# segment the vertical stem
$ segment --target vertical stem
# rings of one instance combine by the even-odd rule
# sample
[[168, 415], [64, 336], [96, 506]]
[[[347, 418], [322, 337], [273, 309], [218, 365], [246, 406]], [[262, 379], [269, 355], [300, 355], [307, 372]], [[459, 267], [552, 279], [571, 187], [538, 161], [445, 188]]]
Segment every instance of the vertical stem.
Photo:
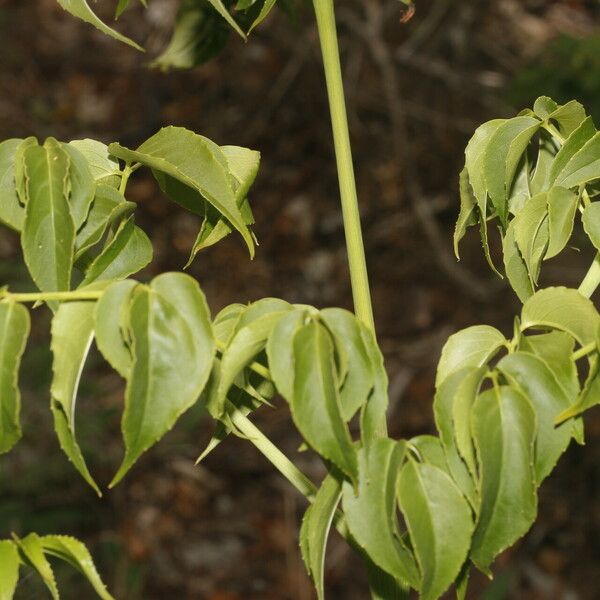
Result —
[[351, 281], [355, 311], [358, 318], [374, 331], [374, 322], [358, 204], [351, 149], [340, 61], [333, 0], [313, 0], [317, 22], [325, 73], [330, 109], [336, 157], [341, 200]]
[[595, 258], [579, 287], [579, 292], [586, 297], [591, 297], [591, 296], [600, 284], [600, 253], [598, 253]]

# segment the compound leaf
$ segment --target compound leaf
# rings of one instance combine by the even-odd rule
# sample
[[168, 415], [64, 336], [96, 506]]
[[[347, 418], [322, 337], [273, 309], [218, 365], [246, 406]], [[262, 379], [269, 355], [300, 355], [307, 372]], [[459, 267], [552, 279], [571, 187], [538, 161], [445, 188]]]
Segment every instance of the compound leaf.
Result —
[[45, 553], [60, 559], [68, 563], [84, 575], [102, 600], [115, 600], [108, 592], [97, 571], [90, 554], [85, 545], [81, 542], [73, 537], [58, 535], [49, 535], [41, 538], [41, 544]]
[[308, 572], [314, 582], [319, 600], [324, 600], [325, 596], [324, 585], [324, 568], [325, 552], [331, 526], [335, 512], [340, 500], [342, 491], [340, 481], [332, 475], [328, 475], [323, 482], [316, 495], [313, 503], [307, 509], [303, 518], [300, 533], [300, 545], [302, 553], [302, 557]]
[[0, 540], [0, 600], [12, 600], [16, 589], [19, 577], [19, 569], [21, 561], [19, 555], [17, 547], [13, 541], [7, 540]]
[[422, 600], [437, 600], [457, 577], [467, 557], [474, 525], [469, 506], [451, 478], [442, 470], [435, 466], [410, 459], [402, 468], [398, 483], [398, 499], [407, 524], [413, 548], [420, 566], [422, 580], [419, 589]]
[[479, 395], [473, 406], [472, 429], [480, 468], [481, 502], [478, 521], [472, 540], [471, 558], [478, 568], [486, 572], [494, 557], [512, 544], [528, 530], [536, 516], [537, 502], [533, 463], [536, 422], [534, 411], [526, 397], [518, 390], [505, 386], [495, 386]]
[[401, 540], [398, 530], [396, 511], [396, 488], [401, 465], [405, 454], [405, 442], [401, 441], [397, 442], [388, 438], [383, 438], [373, 441], [367, 453], [365, 448], [358, 450], [359, 464], [358, 491], [348, 482], [343, 483], [343, 508], [351, 535], [376, 565], [397, 579], [415, 588], [419, 589], [419, 576], [414, 557]]
[[58, 0], [59, 5], [66, 11], [87, 23], [92, 25], [103, 33], [117, 40], [127, 44], [140, 51], [144, 51], [142, 47], [132, 40], [106, 25], [103, 21], [100, 20], [92, 10], [86, 0]]
[[293, 339], [294, 357], [294, 390], [290, 405], [293, 419], [300, 432], [310, 446], [325, 458], [331, 461], [349, 477], [355, 481], [357, 476], [356, 450], [352, 442], [348, 428], [342, 417], [336, 370], [334, 360], [334, 350], [330, 335], [323, 325], [313, 320], [299, 329]]
[[60, 291], [69, 289], [74, 250], [75, 229], [68, 201], [69, 156], [54, 139], [49, 138], [42, 147], [37, 145], [28, 147], [24, 154], [24, 161], [27, 184], [27, 198], [26, 211], [21, 238], [24, 258], [33, 279], [41, 291]]
[[133, 291], [127, 320], [133, 358], [127, 382], [122, 428], [126, 451], [123, 462], [110, 485], [118, 483], [140, 455], [162, 437], [174, 424], [182, 413], [195, 403], [206, 384], [212, 368], [215, 348], [208, 306], [204, 296], [195, 280], [181, 273], [166, 273], [155, 278], [149, 286], [139, 286]]
[[25, 348], [30, 328], [30, 320], [28, 311], [23, 305], [12, 302], [0, 302], [0, 453], [4, 453], [10, 450], [21, 437], [20, 414], [21, 399], [18, 384], [18, 374], [21, 358]]

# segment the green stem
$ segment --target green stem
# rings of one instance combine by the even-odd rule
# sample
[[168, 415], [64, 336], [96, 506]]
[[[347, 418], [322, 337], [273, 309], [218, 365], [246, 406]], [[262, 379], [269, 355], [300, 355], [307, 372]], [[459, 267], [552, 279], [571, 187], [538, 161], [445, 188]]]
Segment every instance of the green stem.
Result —
[[600, 284], [600, 252], [596, 254], [594, 261], [593, 261], [579, 287], [578, 290], [583, 296], [590, 298]]
[[103, 291], [76, 291], [50, 292], [28, 293], [13, 293], [3, 289], [0, 293], [0, 300], [11, 300], [17, 302], [34, 302], [57, 301], [69, 301], [98, 300], [102, 295]]
[[590, 342], [590, 343], [582, 347], [578, 350], [572, 354], [572, 360], [576, 361], [586, 356], [592, 352], [596, 350], [597, 346], [596, 342]]
[[358, 318], [374, 331], [374, 322], [358, 204], [343, 86], [333, 0], [313, 0], [317, 22], [329, 101], [335, 149], [348, 258], [355, 311]]
[[293, 486], [310, 501], [312, 501], [316, 492], [316, 487], [310, 479], [274, 444], [240, 411], [235, 408], [232, 404], [228, 403], [230, 410], [230, 417], [232, 422], [239, 431], [246, 436], [251, 443], [262, 453]]

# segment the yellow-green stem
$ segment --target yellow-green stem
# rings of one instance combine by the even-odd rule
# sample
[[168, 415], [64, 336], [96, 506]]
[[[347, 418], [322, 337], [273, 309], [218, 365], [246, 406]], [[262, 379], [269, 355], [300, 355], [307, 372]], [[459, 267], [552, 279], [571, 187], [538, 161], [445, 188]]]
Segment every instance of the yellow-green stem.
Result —
[[359, 211], [349, 133], [341, 69], [333, 0], [313, 0], [317, 22], [329, 101], [336, 158], [349, 266], [355, 311], [358, 318], [374, 331], [374, 322]]

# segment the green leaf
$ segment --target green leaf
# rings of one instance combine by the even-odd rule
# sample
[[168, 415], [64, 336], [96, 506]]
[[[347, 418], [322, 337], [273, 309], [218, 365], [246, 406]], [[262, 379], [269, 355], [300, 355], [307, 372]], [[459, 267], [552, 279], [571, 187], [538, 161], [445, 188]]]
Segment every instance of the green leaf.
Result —
[[227, 346], [237, 329], [242, 313], [248, 308], [247, 305], [239, 303], [235, 303], [225, 307], [218, 313], [213, 322], [213, 330], [216, 338], [221, 345]]
[[469, 180], [478, 203], [482, 219], [485, 220], [487, 213], [487, 186], [484, 175], [484, 160], [487, 147], [492, 137], [500, 127], [508, 121], [505, 119], [495, 119], [487, 122], [478, 127], [469, 141], [465, 151], [465, 166], [468, 172]]
[[420, 462], [424, 462], [432, 465], [448, 473], [448, 465], [445, 452], [440, 438], [433, 435], [422, 434], [411, 438], [408, 443], [410, 449]]
[[93, 178], [96, 182], [104, 184], [114, 188], [118, 188], [120, 181], [118, 161], [109, 155], [108, 148], [104, 143], [91, 139], [71, 140], [68, 145], [73, 147], [83, 155], [87, 162]]
[[420, 587], [420, 597], [424, 600], [437, 600], [457, 577], [467, 556], [474, 527], [469, 506], [452, 480], [444, 471], [430, 464], [418, 463], [411, 459], [402, 468], [398, 482], [398, 499], [407, 524], [411, 540], [420, 568], [422, 579]]
[[522, 352], [516, 352], [504, 357], [499, 363], [497, 367], [510, 381], [515, 383], [530, 401], [536, 413], [535, 470], [536, 474], [536, 482], [538, 486], [550, 474], [560, 457], [569, 445], [572, 435], [572, 428], [571, 423], [565, 423], [556, 428], [554, 422], [558, 414], [573, 404], [576, 397], [569, 397], [559, 383], [556, 373], [552, 372], [542, 360], [534, 355]]
[[540, 266], [549, 240], [547, 194], [541, 193], [531, 198], [518, 213], [513, 220], [515, 241], [526, 266], [532, 285], [536, 285], [539, 275]]
[[519, 116], [507, 121], [498, 127], [490, 138], [485, 150], [485, 155], [483, 161], [483, 171], [488, 192], [491, 200], [503, 225], [506, 224], [508, 208], [507, 203], [512, 182], [520, 160], [532, 137], [540, 127], [540, 123], [537, 119], [526, 116]]
[[505, 337], [495, 328], [485, 325], [479, 325], [466, 328], [450, 336], [443, 348], [438, 365], [436, 377], [436, 388], [451, 374], [467, 366], [479, 367], [487, 363], [506, 343]]
[[23, 207], [27, 202], [27, 179], [25, 171], [25, 152], [29, 147], [38, 146], [38, 140], [33, 135], [21, 141], [22, 142], [17, 146], [14, 158], [14, 183], [19, 201]]
[[600, 178], [600, 133], [596, 133], [593, 137], [588, 140], [570, 159], [557, 177], [556, 184], [568, 188], [578, 186]]
[[405, 453], [405, 441], [396, 442], [388, 438], [382, 438], [373, 442], [368, 452], [364, 449], [359, 450], [359, 475], [358, 494], [349, 482], [343, 483], [343, 508], [351, 535], [376, 565], [394, 577], [414, 588], [419, 588], [419, 576], [414, 557], [401, 540], [398, 529], [396, 513], [396, 487], [401, 466]]
[[143, 230], [136, 226], [132, 216], [120, 225], [112, 239], [97, 258], [93, 261], [87, 270], [85, 277], [79, 287], [87, 286], [94, 281], [123, 279], [139, 271], [152, 260], [152, 244]]
[[308, 572], [314, 581], [319, 600], [324, 600], [325, 596], [324, 581], [324, 570], [325, 552], [328, 538], [334, 515], [342, 494], [340, 481], [332, 475], [328, 475], [323, 482], [316, 495], [313, 504], [308, 507], [303, 518], [300, 533], [300, 545], [302, 552], [302, 557]]
[[96, 343], [101, 353], [111, 366], [124, 378], [128, 378], [130, 373], [132, 361], [131, 350], [124, 335], [128, 328], [129, 308], [134, 288], [139, 284], [135, 281], [130, 279], [112, 283], [103, 293], [95, 308], [95, 327]]
[[597, 132], [591, 117], [587, 117], [571, 135], [567, 138], [557, 154], [551, 168], [549, 178], [550, 185], [555, 183], [567, 165], [573, 157], [594, 135]]
[[582, 217], [583, 226], [585, 231], [593, 245], [596, 249], [600, 249], [600, 203], [596, 203], [588, 204], [585, 208]]
[[216, 406], [212, 403], [208, 408], [213, 416], [217, 418], [222, 414], [227, 393], [236, 378], [265, 348], [270, 334], [279, 321], [289, 311], [277, 311], [272, 313], [268, 313], [256, 319], [238, 330], [222, 354], [220, 374], [216, 400]]
[[347, 426], [342, 417], [340, 399], [337, 386], [333, 344], [329, 334], [323, 325], [313, 320], [300, 328], [293, 339], [294, 357], [294, 390], [290, 405], [292, 416], [298, 429], [308, 444], [322, 456], [331, 461], [355, 482], [357, 475], [356, 452]]
[[15, 537], [15, 541], [27, 561], [38, 573], [48, 588], [52, 596], [53, 600], [59, 600], [59, 594], [52, 568], [45, 556], [41, 539], [37, 534], [32, 533], [21, 539]]
[[86, 219], [95, 194], [95, 182], [91, 170], [85, 157], [77, 148], [72, 145], [60, 142], [60, 147], [66, 152], [69, 157], [69, 192], [68, 196], [70, 209], [76, 231], [79, 229]]
[[359, 322], [362, 338], [370, 360], [373, 379], [373, 389], [366, 403], [362, 407], [360, 419], [361, 439], [366, 448], [372, 441], [387, 436], [387, 412], [389, 400], [388, 395], [388, 378], [382, 353], [378, 345], [373, 331], [361, 322]]
[[518, 390], [504, 386], [496, 386], [480, 395], [473, 405], [472, 428], [480, 468], [481, 486], [481, 504], [478, 522], [472, 540], [471, 558], [478, 568], [486, 572], [494, 557], [511, 545], [528, 530], [536, 516], [537, 504], [533, 458], [536, 424], [534, 411], [529, 402]]
[[229, 29], [218, 14], [207, 5], [194, 0], [184, 0], [179, 7], [176, 18], [172, 36], [165, 50], [150, 65], [164, 70], [175, 69], [189, 69], [205, 62], [220, 52], [225, 45], [229, 36]]
[[469, 174], [466, 167], [461, 171], [459, 179], [460, 199], [460, 212], [456, 222], [453, 239], [455, 256], [459, 259], [459, 243], [464, 236], [468, 227], [477, 223], [477, 215], [476, 210], [477, 204], [477, 200], [473, 192], [469, 179]]
[[549, 259], [559, 254], [565, 247], [572, 234], [575, 214], [577, 209], [578, 201], [578, 196], [566, 188], [558, 187], [553, 187], [547, 194], [549, 242], [545, 255], [545, 260]]
[[506, 275], [511, 286], [521, 301], [523, 302], [533, 295], [534, 291], [527, 267], [515, 240], [515, 228], [513, 219], [509, 224], [502, 242], [504, 267]]
[[331, 308], [320, 311], [321, 318], [331, 333], [337, 353], [344, 353], [348, 362], [348, 368], [346, 376], [340, 383], [340, 396], [342, 411], [342, 416], [345, 421], [349, 421], [360, 407], [365, 404], [373, 387], [373, 377], [370, 357], [364, 343], [360, 326], [356, 317], [348, 311], [337, 308]]
[[242, 30], [224, 5], [222, 0], [207, 0], [214, 8], [239, 35], [245, 40], [246, 39], [246, 35]]
[[140, 51], [144, 49], [134, 41], [111, 28], [102, 22], [91, 9], [86, 0], [58, 0], [59, 5], [66, 11], [87, 23], [92, 25], [103, 33], [117, 40], [127, 44]]
[[[540, 134], [534, 171], [530, 178], [529, 165], [529, 160], [523, 162], [523, 170], [519, 173], [522, 177], [522, 181], [518, 182], [523, 185], [523, 192], [526, 198], [548, 190], [550, 177], [550, 172], [554, 163], [554, 159], [557, 152], [557, 142], [551, 138], [543, 129]], [[513, 197], [515, 194], [516, 182], [513, 191]]]
[[12, 600], [17, 586], [19, 575], [20, 559], [18, 551], [15, 543], [9, 540], [0, 540], [0, 600]]
[[94, 336], [94, 317], [95, 303], [87, 301], [61, 303], [52, 321], [52, 335], [51, 348], [53, 355], [51, 394], [51, 408], [53, 413], [56, 432], [62, 449], [88, 484], [101, 496], [101, 492], [88, 469], [75, 435], [75, 407], [81, 374]]
[[542, 120], [547, 120], [551, 114], [558, 108], [558, 104], [551, 98], [546, 96], [540, 96], [535, 100], [533, 108], [533, 112]]
[[278, 0], [265, 0], [258, 15], [253, 22], [250, 27], [248, 33], [249, 33], [263, 21], [268, 15]]
[[135, 462], [140, 455], [162, 437], [175, 423], [181, 414], [195, 403], [207, 382], [212, 367], [215, 350], [215, 343], [211, 327], [209, 310], [204, 296], [195, 280], [181, 273], [166, 273], [155, 278], [149, 286], [140, 286], [133, 291], [128, 322], [133, 360], [127, 383], [122, 428], [126, 451], [123, 462], [110, 485], [115, 486]]
[[126, 201], [124, 197], [117, 189], [105, 184], [99, 184], [96, 189], [95, 196], [85, 223], [76, 236], [75, 249], [75, 260], [79, 259], [92, 247], [101, 241], [108, 228], [115, 223], [127, 218], [136, 208], [135, 203]]
[[[575, 404], [558, 415], [555, 420], [555, 424], [559, 425], [568, 419], [575, 417], [592, 407], [600, 403], [600, 360], [598, 355], [593, 355], [590, 361], [589, 371], [583, 388]], [[578, 442], [582, 443], [581, 438]]]
[[239, 231], [245, 241], [252, 257], [254, 252], [254, 242], [237, 204], [227, 169], [227, 162], [219, 147], [206, 138], [180, 127], [166, 127], [146, 141], [135, 151], [129, 150], [117, 144], [110, 144], [109, 149], [111, 154], [128, 162], [138, 162], [173, 179], [198, 193], [230, 222], [233, 227]]
[[[454, 422], [455, 406], [461, 396], [468, 396], [461, 402], [472, 403], [471, 394], [476, 393], [479, 382], [473, 382], [465, 387], [465, 379], [474, 377], [474, 373], [480, 374], [483, 369], [480, 365], [468, 365], [452, 373], [441, 382], [437, 389], [434, 401], [434, 409], [435, 421], [444, 450], [450, 474], [476, 511], [479, 503], [477, 489], [468, 468], [470, 463], [472, 473], [473, 462], [463, 461], [457, 447], [455, 436], [455, 427]], [[461, 425], [468, 427], [468, 422]], [[465, 411], [463, 407], [463, 412], [459, 411], [462, 416]], [[469, 445], [471, 443], [469, 430]]]
[[109, 594], [94, 565], [92, 557], [84, 544], [78, 540], [72, 537], [59, 535], [49, 535], [41, 538], [41, 543], [45, 553], [67, 562], [82, 573], [88, 580], [99, 597], [103, 600], [113, 600], [113, 597]]
[[454, 438], [457, 451], [464, 461], [473, 479], [477, 479], [478, 470], [472, 436], [471, 419], [472, 406], [479, 392], [482, 381], [487, 369], [487, 365], [479, 368], [468, 367], [462, 372], [462, 376], [458, 382], [454, 395], [454, 401], [452, 405], [452, 418], [454, 430]]
[[25, 348], [30, 329], [30, 320], [28, 311], [23, 305], [5, 301], [0, 303], [0, 453], [4, 453], [10, 450], [21, 437], [20, 414], [21, 399], [18, 384], [18, 373], [22, 356]]
[[580, 294], [577, 290], [560, 287], [550, 287], [539, 291], [525, 302], [523, 306], [521, 320], [521, 332], [531, 328], [540, 329], [556, 329], [564, 331], [570, 334], [583, 346], [595, 340], [595, 332], [600, 322], [600, 318], [592, 302]]
[[221, 146], [221, 150], [227, 161], [228, 169], [235, 180], [235, 192], [238, 202], [244, 199], [247, 195], [257, 176], [260, 164], [260, 152], [237, 146]]
[[556, 123], [559, 131], [563, 137], [567, 138], [579, 127], [586, 117], [585, 109], [580, 103], [575, 100], [571, 100], [563, 105], [559, 106], [548, 115], [548, 120], [552, 122]]
[[362, 560], [366, 564], [369, 588], [371, 600], [410, 600], [410, 588], [378, 567], [366, 554], [363, 553]]
[[25, 218], [21, 238], [24, 258], [32, 278], [41, 291], [60, 291], [69, 290], [74, 249], [75, 229], [68, 202], [69, 156], [54, 139], [49, 138], [43, 146], [30, 146], [25, 151], [24, 157], [27, 182], [27, 201]]
[[293, 342], [297, 333], [302, 326], [305, 318], [305, 312], [301, 310], [295, 310], [283, 316], [273, 329], [269, 337], [266, 348], [270, 372], [278, 391], [288, 402], [292, 402], [294, 395], [294, 384], [295, 362]]
[[16, 189], [15, 178], [15, 155], [18, 147], [23, 141], [19, 139], [10, 139], [0, 143], [0, 221], [7, 226], [19, 232], [22, 228], [25, 214], [24, 207], [20, 204]]

